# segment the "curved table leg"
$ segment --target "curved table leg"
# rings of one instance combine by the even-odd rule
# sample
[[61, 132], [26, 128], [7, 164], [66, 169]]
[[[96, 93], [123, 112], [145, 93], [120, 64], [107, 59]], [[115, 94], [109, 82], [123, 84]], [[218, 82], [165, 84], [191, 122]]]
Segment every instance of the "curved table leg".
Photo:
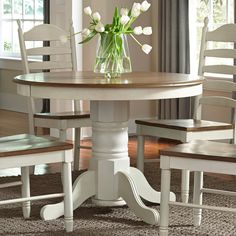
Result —
[[[73, 191], [72, 195], [73, 201], [73, 208], [74, 210], [80, 206], [83, 202], [92, 196], [95, 195], [95, 171], [86, 171], [78, 177], [75, 181], [73, 185]], [[60, 202], [61, 203], [47, 205], [42, 208], [40, 214], [43, 220], [50, 220], [59, 218], [60, 216], [64, 215], [64, 201]]]
[[[130, 167], [130, 175], [136, 185], [138, 194], [144, 199], [150, 202], [156, 203], [160, 203], [160, 192], [157, 191], [152, 188], [141, 171], [140, 170], [136, 168]], [[170, 196], [169, 200], [172, 201], [176, 201], [176, 195], [172, 192], [170, 192]]]
[[119, 185], [118, 186], [118, 192], [119, 196], [123, 198], [127, 204], [130, 209], [134, 212], [136, 216], [140, 217], [143, 221], [149, 224], [158, 224], [159, 220], [159, 213], [155, 210], [144, 205], [140, 197], [134, 182], [132, 178], [128, 173], [123, 172], [119, 172], [117, 173]]

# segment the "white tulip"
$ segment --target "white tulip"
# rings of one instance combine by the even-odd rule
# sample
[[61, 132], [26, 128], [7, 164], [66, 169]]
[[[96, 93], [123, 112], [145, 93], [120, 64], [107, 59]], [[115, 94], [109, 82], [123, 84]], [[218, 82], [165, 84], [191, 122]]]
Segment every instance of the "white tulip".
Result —
[[139, 3], [135, 3], [134, 1], [132, 8], [132, 10], [141, 10], [141, 4]]
[[144, 12], [145, 12], [150, 8], [151, 4], [150, 3], [149, 4], [146, 0], [142, 2], [141, 7], [141, 11]]
[[121, 8], [120, 13], [122, 17], [124, 15], [127, 16], [129, 12], [129, 9], [125, 8]]
[[131, 16], [137, 18], [141, 13], [141, 11], [139, 10], [134, 10], [131, 12]]
[[91, 30], [90, 30], [86, 28], [81, 31], [83, 32], [81, 32], [83, 37], [87, 37], [91, 32]]
[[142, 27], [140, 26], [136, 27], [133, 29], [135, 35], [141, 35], [143, 32]]
[[84, 8], [84, 12], [86, 15], [90, 15], [91, 17], [92, 11], [90, 6]]
[[144, 27], [143, 30], [143, 34], [146, 35], [152, 35], [152, 27]]
[[130, 17], [126, 15], [122, 15], [121, 19], [120, 17], [120, 22], [122, 25], [126, 25], [130, 20]]
[[100, 33], [104, 32], [105, 30], [105, 29], [104, 25], [100, 22], [95, 26], [95, 30]]
[[99, 22], [101, 19], [101, 15], [97, 12], [95, 12], [95, 14], [94, 12], [92, 16], [93, 20], [94, 20]]
[[131, 16], [136, 18], [137, 17], [141, 14], [141, 4], [139, 3], [134, 3], [131, 10]]
[[66, 43], [68, 41], [68, 37], [66, 35], [62, 35], [61, 37], [60, 35], [60, 39], [61, 43]]
[[142, 44], [142, 49], [144, 53], [149, 54], [151, 52], [152, 48], [150, 45], [146, 44], [144, 44], [143, 46]]

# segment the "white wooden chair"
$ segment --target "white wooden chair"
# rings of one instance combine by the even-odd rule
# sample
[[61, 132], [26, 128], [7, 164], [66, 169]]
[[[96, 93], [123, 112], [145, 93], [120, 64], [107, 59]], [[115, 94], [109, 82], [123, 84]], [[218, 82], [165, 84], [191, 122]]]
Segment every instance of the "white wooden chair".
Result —
[[[35, 26], [30, 30], [23, 33], [20, 21], [18, 19], [18, 31], [21, 53], [24, 73], [41, 72], [47, 70], [53, 71], [60, 70], [71, 70], [76, 71], [77, 69], [74, 30], [72, 24], [69, 33], [60, 28], [55, 25], [49, 24], [43, 24]], [[70, 128], [75, 128], [74, 153], [74, 169], [78, 170], [79, 166], [80, 148], [89, 148], [80, 145], [81, 127], [87, 127], [91, 126], [90, 115], [88, 112], [81, 112], [80, 109], [81, 106], [80, 101], [74, 101], [74, 110], [70, 112], [48, 113], [36, 113], [35, 108], [35, 99], [32, 97], [29, 101], [29, 113], [30, 133], [35, 134], [35, 127], [54, 128], [59, 129], [61, 142], [66, 140], [66, 130]], [[50, 56], [50, 61], [29, 61], [31, 56]], [[39, 42], [44, 42], [46, 41], [50, 42], [50, 46], [39, 45]], [[63, 38], [69, 37], [68, 43], [63, 42]], [[45, 99], [47, 96], [45, 93]]]
[[[232, 139], [233, 133], [232, 125], [220, 122], [216, 122], [203, 119], [201, 115], [201, 102], [206, 101], [201, 99], [199, 104], [199, 97], [197, 97], [195, 101], [194, 115], [194, 119], [162, 120], [136, 120], [138, 140], [137, 162], [137, 166], [142, 172], [144, 167], [144, 136], [147, 135], [172, 139], [181, 141], [183, 143], [198, 139], [213, 140]], [[214, 81], [218, 79], [226, 77], [225, 75], [230, 75], [232, 76], [236, 74], [236, 67], [232, 65], [219, 64], [209, 65], [209, 61], [212, 57], [219, 58], [224, 64], [226, 59], [236, 59], [236, 50], [233, 48], [225, 48], [225, 45], [219, 48], [212, 48], [215, 46], [215, 42], [229, 42], [236, 43], [236, 24], [226, 24], [213, 31], [208, 31], [208, 19], [205, 17], [204, 26], [202, 32], [202, 37], [199, 64], [199, 75], [203, 75], [210, 79], [204, 83], [204, 90], [221, 91], [230, 92], [235, 91], [236, 87], [234, 83], [226, 82]], [[182, 170], [182, 187], [181, 192], [183, 202], [187, 202], [189, 193], [189, 170]]]
[[[202, 204], [203, 202], [203, 197], [204, 193], [209, 193], [225, 195], [236, 197], [236, 192], [229, 191], [225, 190], [205, 188], [203, 186], [203, 172], [208, 172], [231, 175], [236, 175], [236, 145], [203, 140], [196, 140], [189, 143], [176, 145], [176, 146], [160, 151], [161, 155], [161, 191], [160, 214], [160, 235], [164, 236], [168, 235], [169, 213], [169, 205], [173, 205], [193, 208], [193, 222], [195, 227], [200, 226], [202, 217], [202, 209], [215, 210], [232, 213], [236, 214], [236, 208], [233, 206], [228, 207], [222, 206], [211, 206]], [[177, 169], [182, 170], [186, 169], [194, 171], [194, 182], [193, 203], [169, 202], [170, 184], [171, 169]], [[236, 101], [232, 100], [227, 104], [235, 108], [236, 108]]]
[[[24, 218], [29, 218], [31, 209], [30, 205], [31, 201], [60, 197], [64, 197], [64, 213], [66, 231], [69, 232], [73, 230], [73, 214], [72, 191], [71, 168], [71, 164], [73, 160], [71, 153], [73, 145], [65, 142], [57, 141], [57, 139], [50, 137], [42, 137], [26, 134], [9, 136], [0, 138], [0, 169], [4, 169], [21, 167], [21, 181], [12, 182], [3, 184], [0, 184], [0, 188], [16, 186], [21, 185], [21, 198], [1, 200], [0, 205], [10, 204], [22, 202], [23, 214]], [[41, 164], [48, 164], [51, 163], [62, 163], [63, 167], [62, 175], [63, 185], [63, 192], [61, 193], [50, 194], [35, 196], [30, 196], [29, 166]], [[40, 211], [43, 212], [44, 208]]]

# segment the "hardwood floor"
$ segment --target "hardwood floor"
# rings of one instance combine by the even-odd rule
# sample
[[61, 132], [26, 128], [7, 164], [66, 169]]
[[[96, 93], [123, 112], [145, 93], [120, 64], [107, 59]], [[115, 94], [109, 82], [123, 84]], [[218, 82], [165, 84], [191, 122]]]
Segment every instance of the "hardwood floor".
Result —
[[[0, 110], [0, 136], [12, 135], [17, 134], [24, 133], [28, 133], [28, 120], [27, 115], [23, 113], [15, 112], [4, 110]], [[164, 148], [171, 145], [175, 145], [176, 143], [175, 141], [159, 140], [155, 138], [147, 138], [145, 148], [145, 152], [146, 158], [152, 159], [157, 158], [159, 149]], [[135, 136], [129, 136], [129, 155], [131, 159], [131, 163], [134, 164], [136, 163], [136, 154], [137, 142]], [[91, 150], [82, 149], [81, 153], [81, 157], [80, 164], [81, 169], [85, 169], [88, 168], [89, 160], [91, 157]], [[38, 174], [51, 173], [60, 171], [60, 166], [56, 165], [50, 166], [36, 166], [36, 173]], [[5, 171], [0, 171], [0, 176], [8, 175], [18, 175], [20, 171], [12, 170], [13, 169]], [[91, 139], [81, 141], [83, 145], [91, 145]], [[39, 134], [43, 133], [42, 129]]]
[[[0, 137], [2, 136], [18, 134], [23, 133], [28, 133], [28, 119], [26, 114], [22, 113], [3, 110], [0, 109]], [[159, 150], [172, 145], [176, 145], [178, 142], [173, 140], [159, 139], [151, 137], [147, 137], [145, 144], [145, 158], [149, 159], [153, 159], [159, 157]], [[129, 137], [129, 153], [131, 164], [136, 164], [136, 158], [137, 140], [135, 135]], [[60, 171], [60, 165], [41, 165], [36, 167], [36, 174], [54, 173]], [[91, 157], [91, 150], [84, 149], [81, 151], [80, 166], [81, 169], [87, 169], [88, 167], [89, 161]], [[0, 176], [6, 176], [19, 175], [19, 169], [11, 169], [7, 170], [0, 170]], [[217, 175], [217, 177], [227, 180], [231, 180], [236, 178], [234, 176], [222, 175]], [[81, 141], [83, 145], [91, 145], [91, 139]], [[43, 129], [39, 130], [39, 134], [43, 134]]]

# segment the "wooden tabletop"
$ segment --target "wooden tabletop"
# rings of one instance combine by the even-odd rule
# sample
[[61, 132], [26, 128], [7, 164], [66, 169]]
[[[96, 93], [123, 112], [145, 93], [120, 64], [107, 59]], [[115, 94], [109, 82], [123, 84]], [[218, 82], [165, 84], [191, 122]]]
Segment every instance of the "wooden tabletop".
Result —
[[48, 73], [36, 73], [16, 76], [13, 80], [16, 83], [26, 85], [48, 86], [51, 87], [67, 87], [90, 88], [154, 88], [169, 87], [188, 86], [197, 85], [203, 83], [203, 77], [195, 75], [172, 73], [150, 72], [136, 72], [124, 74], [119, 78], [111, 79], [106, 79], [102, 74], [96, 74], [92, 72], [52, 72]]

